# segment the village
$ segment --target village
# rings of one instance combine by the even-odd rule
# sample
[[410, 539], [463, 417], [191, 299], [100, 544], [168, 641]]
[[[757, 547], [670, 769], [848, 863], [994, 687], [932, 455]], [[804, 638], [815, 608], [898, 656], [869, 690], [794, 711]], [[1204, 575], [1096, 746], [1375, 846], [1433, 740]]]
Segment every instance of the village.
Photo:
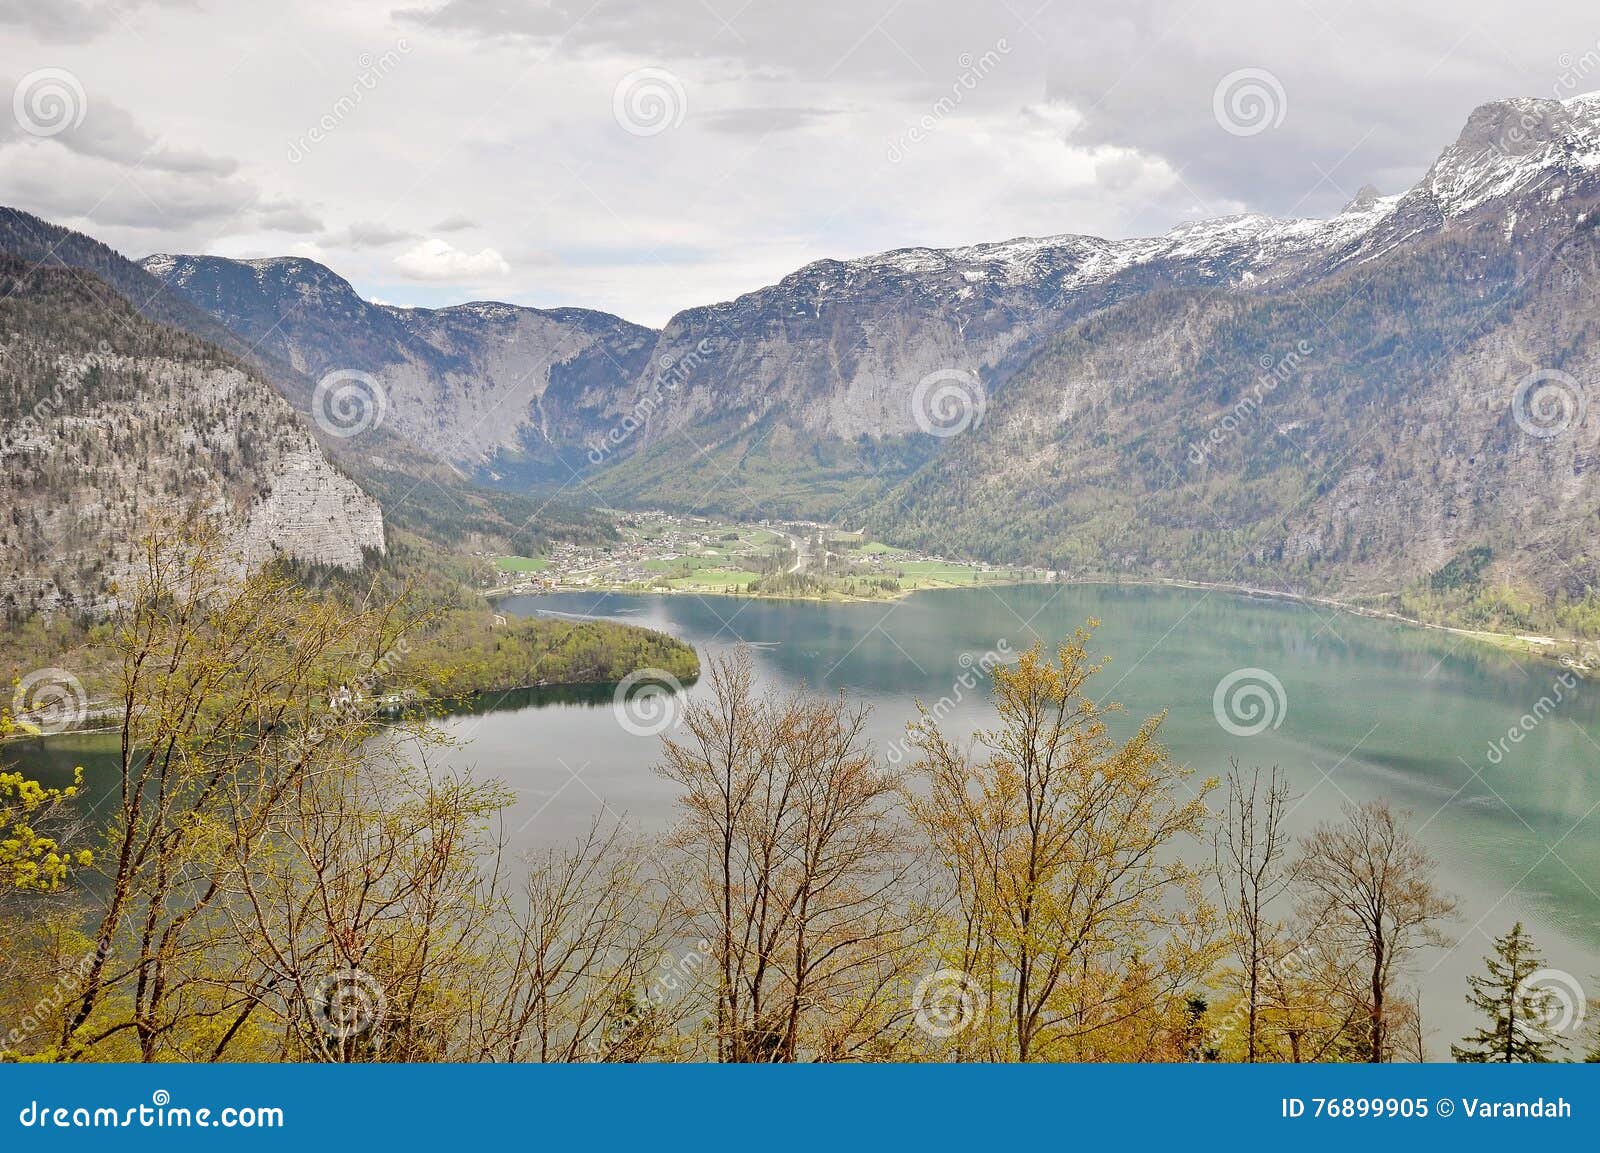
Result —
[[926, 555], [873, 540], [864, 530], [853, 531], [813, 521], [765, 520], [747, 523], [654, 510], [613, 513], [620, 540], [603, 546], [556, 542], [540, 557], [492, 556], [495, 568], [493, 595], [528, 594], [580, 589], [644, 592], [683, 592], [832, 599], [888, 599], [921, 589], [1046, 581], [1056, 576], [1046, 570], [999, 566]]

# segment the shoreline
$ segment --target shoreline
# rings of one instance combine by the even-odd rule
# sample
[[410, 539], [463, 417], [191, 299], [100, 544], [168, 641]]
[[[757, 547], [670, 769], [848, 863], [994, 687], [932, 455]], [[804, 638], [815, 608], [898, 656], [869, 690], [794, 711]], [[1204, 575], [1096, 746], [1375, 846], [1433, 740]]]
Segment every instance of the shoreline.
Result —
[[1179, 588], [1321, 606], [1341, 613], [1461, 636], [1513, 655], [1528, 657], [1567, 668], [1585, 678], [1600, 676], [1600, 666], [1583, 663], [1553, 650], [1562, 645], [1580, 646], [1591, 643], [1579, 637], [1534, 635], [1474, 629], [1410, 617], [1403, 614], [1322, 595], [1196, 579], [1160, 577], [1081, 577], [1052, 580], [1025, 580], [999, 579], [976, 585], [949, 585], [903, 590], [878, 597], [865, 597], [751, 593], [735, 590], [707, 590], [609, 585], [566, 586], [535, 589], [511, 585], [482, 591], [484, 597], [545, 596], [563, 593], [598, 593], [630, 596], [673, 595], [714, 596], [740, 599], [837, 604], [875, 604], [906, 599], [912, 595], [986, 587], [1019, 587], [1041, 585], [1096, 587], [1154, 587]]
[[[567, 681], [543, 681], [520, 684], [509, 687], [488, 687], [450, 696], [418, 695], [392, 702], [386, 700], [378, 713], [391, 719], [400, 715], [407, 709], [444, 706], [436, 715], [441, 718], [477, 715], [469, 708], [452, 709], [451, 705], [467, 706], [496, 694], [502, 697], [517, 693], [553, 689], [591, 690], [616, 689], [624, 680], [587, 679]], [[58, 732], [37, 732], [21, 731], [0, 739], [0, 746], [25, 741], [45, 741], [60, 737], [114, 733], [122, 728], [122, 720], [112, 720], [113, 712], [102, 707], [91, 711], [91, 715], [97, 723], [86, 723]], [[699, 671], [691, 676], [679, 679], [681, 686], [686, 689], [699, 682]]]

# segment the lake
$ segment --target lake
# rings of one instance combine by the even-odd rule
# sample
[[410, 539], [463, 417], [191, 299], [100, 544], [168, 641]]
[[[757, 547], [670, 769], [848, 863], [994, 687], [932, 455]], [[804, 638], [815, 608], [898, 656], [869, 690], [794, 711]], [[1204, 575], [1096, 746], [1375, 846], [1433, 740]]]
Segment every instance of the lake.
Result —
[[[1600, 684], [1577, 682], [1559, 666], [1511, 656], [1464, 637], [1287, 602], [1196, 590], [1123, 586], [1029, 585], [921, 593], [893, 603], [818, 603], [684, 595], [555, 594], [502, 600], [501, 612], [598, 616], [660, 628], [696, 645], [703, 659], [741, 643], [752, 645], [761, 676], [772, 685], [849, 692], [873, 705], [872, 737], [886, 756], [895, 757], [915, 700], [949, 700], [948, 728], [967, 733], [993, 720], [980, 670], [989, 659], [1061, 639], [1091, 616], [1103, 621], [1091, 650], [1113, 658], [1094, 689], [1126, 706], [1118, 727], [1165, 709], [1164, 742], [1201, 777], [1226, 773], [1231, 755], [1245, 765], [1281, 765], [1299, 795], [1289, 823], [1297, 833], [1338, 814], [1341, 804], [1386, 796], [1413, 812], [1413, 825], [1438, 861], [1440, 879], [1460, 900], [1456, 948], [1420, 956], [1424, 1010], [1436, 1056], [1467, 1027], [1465, 975], [1478, 970], [1491, 938], [1523, 919], [1553, 966], [1594, 987], [1600, 965]], [[449, 759], [506, 780], [519, 794], [507, 826], [516, 847], [549, 844], [577, 834], [597, 815], [660, 830], [675, 820], [673, 789], [651, 771], [660, 739], [625, 729], [606, 689], [515, 693], [491, 709], [442, 721], [461, 744]], [[100, 736], [76, 735], [33, 746], [26, 759], [61, 773], [75, 760], [93, 765]]]

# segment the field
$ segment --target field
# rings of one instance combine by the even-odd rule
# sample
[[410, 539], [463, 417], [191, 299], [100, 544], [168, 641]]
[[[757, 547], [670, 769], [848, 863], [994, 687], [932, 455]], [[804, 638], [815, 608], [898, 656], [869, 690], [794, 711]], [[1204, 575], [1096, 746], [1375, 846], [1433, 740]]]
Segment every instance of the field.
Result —
[[621, 541], [603, 547], [556, 543], [546, 557], [494, 557], [494, 562], [508, 583], [498, 591], [532, 591], [571, 588], [710, 593], [831, 600], [888, 600], [916, 590], [1044, 580], [1049, 575], [1038, 570], [1007, 568], [926, 556], [873, 539], [862, 531], [848, 531], [811, 522], [769, 522], [757, 525], [657, 512], [613, 514]]

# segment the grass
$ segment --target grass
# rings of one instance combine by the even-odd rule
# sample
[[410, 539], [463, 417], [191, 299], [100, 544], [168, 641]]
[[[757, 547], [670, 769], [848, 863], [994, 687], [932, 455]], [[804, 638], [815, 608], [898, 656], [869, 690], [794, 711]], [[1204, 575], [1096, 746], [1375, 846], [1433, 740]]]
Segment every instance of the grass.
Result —
[[[673, 548], [685, 550], [682, 554], [612, 564], [600, 555], [598, 568], [583, 578], [573, 577], [574, 587], [610, 587], [660, 591], [742, 593], [774, 569], [773, 561], [785, 555], [791, 543], [787, 534], [764, 527], [717, 521], [686, 520], [672, 530]], [[809, 575], [822, 581], [805, 595], [810, 599], [882, 599], [922, 589], [957, 588], [1010, 583], [1034, 575], [1011, 569], [985, 569], [961, 562], [912, 559], [918, 554], [874, 540], [864, 533], [835, 529], [827, 532], [829, 544], [843, 561], [833, 561], [825, 573], [819, 557], [812, 556]], [[624, 531], [628, 547], [661, 548], [668, 534], [662, 527], [641, 527]], [[898, 588], [878, 589], [877, 581], [894, 581]], [[517, 558], [501, 558], [501, 568], [510, 568]], [[512, 571], [539, 571], [530, 567]]]
[[674, 589], [709, 588], [723, 590], [735, 587], [741, 587], [759, 579], [759, 574], [739, 569], [707, 568], [695, 572], [692, 576], [674, 579], [668, 582]]
[[893, 566], [905, 575], [903, 579], [918, 582], [933, 582], [951, 584], [975, 584], [1004, 578], [1002, 573], [984, 573], [972, 566], [947, 562], [925, 561], [913, 561]]
[[494, 558], [494, 562], [499, 569], [506, 572], [529, 573], [536, 573], [545, 570], [550, 562], [541, 558], [532, 558], [521, 556], [500, 556]]

